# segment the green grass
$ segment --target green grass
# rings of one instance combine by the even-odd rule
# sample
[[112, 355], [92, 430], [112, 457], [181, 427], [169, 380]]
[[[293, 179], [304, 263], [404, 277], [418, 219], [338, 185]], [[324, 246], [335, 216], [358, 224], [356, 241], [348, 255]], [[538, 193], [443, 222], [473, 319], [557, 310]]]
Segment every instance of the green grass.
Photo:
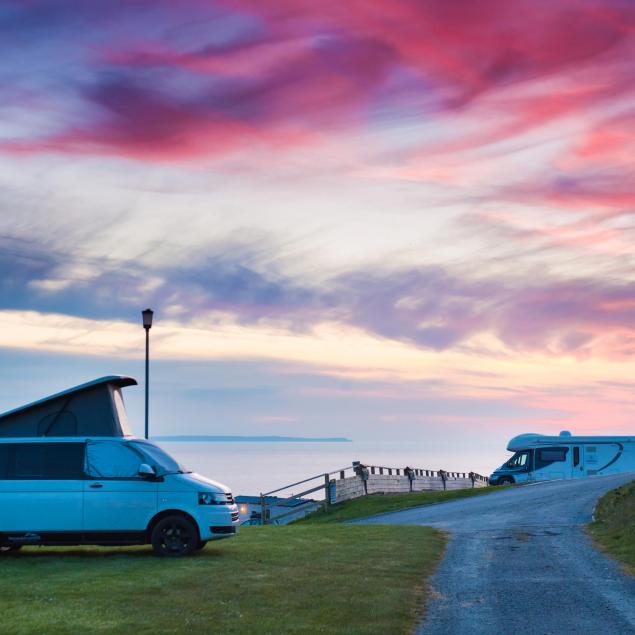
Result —
[[149, 548], [23, 548], [20, 552], [1, 557], [0, 569], [1, 632], [14, 634], [111, 633], [219, 633], [263, 633], [394, 634], [410, 632], [427, 595], [425, 582], [444, 550], [444, 534], [426, 527], [362, 526], [322, 526], [306, 524], [282, 527], [246, 527], [237, 538], [208, 544], [198, 555], [181, 559], [160, 559], [152, 556]]
[[314, 523], [336, 523], [365, 517], [382, 513], [396, 511], [413, 507], [469, 497], [478, 496], [506, 489], [512, 486], [500, 486], [458, 490], [417, 492], [402, 494], [392, 494], [386, 495], [376, 494], [332, 505], [330, 511], [318, 510], [305, 519], [297, 522], [296, 524]]
[[426, 580], [443, 554], [445, 534], [427, 527], [405, 526], [348, 526], [335, 523], [380, 513], [484, 494], [504, 488], [479, 488], [475, 489], [391, 495], [375, 495], [342, 503], [290, 526], [245, 527], [235, 539], [210, 543], [197, 555], [182, 559], [160, 559], [153, 556], [149, 548], [25, 548], [0, 560], [0, 600], [2, 608], [0, 631], [14, 634], [129, 633], [217, 633], [374, 635], [410, 633], [427, 599]]
[[595, 521], [588, 527], [598, 546], [624, 564], [625, 568], [631, 575], [635, 575], [635, 481], [608, 493], [600, 499], [595, 512]]

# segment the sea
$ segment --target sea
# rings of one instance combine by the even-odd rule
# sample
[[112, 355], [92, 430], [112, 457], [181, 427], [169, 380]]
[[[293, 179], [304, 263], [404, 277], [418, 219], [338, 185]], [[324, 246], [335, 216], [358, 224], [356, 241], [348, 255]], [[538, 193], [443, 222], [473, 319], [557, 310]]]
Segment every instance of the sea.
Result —
[[158, 441], [159, 444], [187, 468], [230, 486], [235, 495], [258, 495], [307, 478], [350, 467], [353, 461], [358, 460], [367, 465], [403, 468], [407, 466], [415, 468], [466, 472], [474, 471], [486, 476], [507, 457], [501, 455], [499, 461], [492, 462], [491, 457], [460, 456], [452, 447], [427, 451], [407, 443], [349, 442], [286, 442], [240, 441], [236, 442], [212, 441]]

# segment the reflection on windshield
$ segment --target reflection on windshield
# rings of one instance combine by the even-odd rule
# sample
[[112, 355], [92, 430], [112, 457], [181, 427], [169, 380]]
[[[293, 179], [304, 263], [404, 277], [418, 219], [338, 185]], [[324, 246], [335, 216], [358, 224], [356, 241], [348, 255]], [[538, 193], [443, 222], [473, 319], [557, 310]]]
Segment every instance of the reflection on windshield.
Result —
[[147, 461], [155, 470], [158, 475], [163, 475], [171, 473], [190, 473], [191, 471], [178, 463], [162, 449], [151, 442], [136, 440], [129, 443], [142, 454]]

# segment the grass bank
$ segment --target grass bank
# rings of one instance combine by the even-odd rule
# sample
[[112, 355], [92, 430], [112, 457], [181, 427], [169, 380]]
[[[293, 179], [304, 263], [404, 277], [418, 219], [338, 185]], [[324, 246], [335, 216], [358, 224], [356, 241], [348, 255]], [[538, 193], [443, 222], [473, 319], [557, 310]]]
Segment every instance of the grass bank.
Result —
[[506, 489], [512, 486], [501, 486], [447, 491], [417, 492], [402, 494], [394, 494], [386, 495], [376, 494], [344, 502], [331, 506], [329, 511], [319, 510], [315, 512], [306, 519], [297, 522], [296, 524], [317, 523], [336, 523], [365, 517], [383, 513], [401, 510], [423, 505], [445, 502], [452, 500], [483, 495]]
[[608, 493], [600, 499], [595, 511], [595, 521], [588, 527], [598, 546], [609, 554], [625, 565], [625, 569], [635, 576], [635, 481]]
[[126, 633], [326, 633], [360, 635], [409, 633], [415, 623], [416, 613], [426, 598], [425, 578], [431, 573], [442, 553], [445, 539], [442, 533], [426, 527], [356, 526], [320, 526], [307, 523], [301, 525], [245, 528], [237, 538], [210, 544], [197, 555], [182, 559], [157, 559], [148, 548], [27, 548], [0, 559], [0, 597], [2, 601], [2, 632], [15, 634]]

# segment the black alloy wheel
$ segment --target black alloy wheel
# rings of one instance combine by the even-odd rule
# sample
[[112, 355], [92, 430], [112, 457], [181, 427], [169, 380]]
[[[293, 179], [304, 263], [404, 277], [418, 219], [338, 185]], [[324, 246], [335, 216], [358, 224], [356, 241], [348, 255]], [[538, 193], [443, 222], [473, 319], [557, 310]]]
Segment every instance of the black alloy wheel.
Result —
[[187, 517], [175, 515], [163, 518], [156, 524], [152, 532], [151, 539], [152, 546], [155, 554], [164, 557], [179, 557], [191, 554], [198, 546], [200, 542], [196, 526]]

